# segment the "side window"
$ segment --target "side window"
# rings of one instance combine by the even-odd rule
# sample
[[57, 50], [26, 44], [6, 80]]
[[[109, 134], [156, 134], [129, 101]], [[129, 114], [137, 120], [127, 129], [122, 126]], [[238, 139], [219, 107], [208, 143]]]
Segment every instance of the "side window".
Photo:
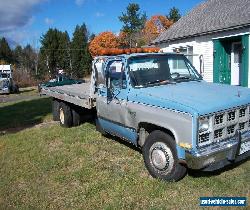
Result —
[[122, 61], [118, 60], [114, 61], [111, 61], [108, 68], [110, 74], [110, 78], [112, 86], [118, 88], [125, 88], [126, 82], [126, 76], [124, 71], [124, 67]]
[[101, 61], [97, 61], [94, 65], [95, 71], [96, 83], [97, 87], [101, 86], [99, 85], [106, 86], [105, 76], [104, 69], [104, 61], [100, 60]]

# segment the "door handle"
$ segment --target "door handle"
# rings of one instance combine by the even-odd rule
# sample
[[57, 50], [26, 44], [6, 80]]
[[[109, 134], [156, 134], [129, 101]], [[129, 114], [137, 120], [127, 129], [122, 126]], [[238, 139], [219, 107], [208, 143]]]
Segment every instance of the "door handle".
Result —
[[99, 90], [100, 95], [101, 94], [104, 94], [106, 92], [103, 90]]
[[121, 104], [119, 100], [114, 100], [115, 104]]

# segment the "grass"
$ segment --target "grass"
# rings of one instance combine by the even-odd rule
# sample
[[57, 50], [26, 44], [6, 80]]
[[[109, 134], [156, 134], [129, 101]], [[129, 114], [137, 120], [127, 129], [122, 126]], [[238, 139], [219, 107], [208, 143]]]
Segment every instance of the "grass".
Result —
[[17, 128], [17, 129], [29, 127], [42, 122], [43, 120], [44, 122], [46, 118], [50, 119], [49, 116], [51, 112], [51, 99], [49, 98], [39, 98], [41, 99], [30, 100], [26, 100], [22, 101], [14, 102], [3, 103], [0, 107], [0, 131], [2, 130], [9, 129], [13, 129]]
[[[246, 161], [236, 167], [231, 167], [216, 173], [191, 173], [182, 180], [176, 183], [167, 183], [150, 177], [144, 166], [142, 156], [138, 150], [129, 147], [121, 141], [116, 141], [112, 138], [106, 138], [96, 131], [94, 124], [86, 123], [78, 127], [67, 129], [61, 127], [57, 124], [45, 124], [13, 133], [8, 133], [0, 137], [0, 209], [129, 209], [199, 209], [199, 196], [247, 196], [249, 202], [250, 188], [249, 176], [250, 172], [250, 162]], [[17, 119], [16, 125], [29, 124], [33, 125], [51, 119], [49, 103], [49, 99], [36, 100], [9, 104], [0, 109], [0, 126], [14, 126], [8, 118]], [[7, 118], [2, 117], [4, 113]], [[4, 112], [11, 111], [9, 114]]]

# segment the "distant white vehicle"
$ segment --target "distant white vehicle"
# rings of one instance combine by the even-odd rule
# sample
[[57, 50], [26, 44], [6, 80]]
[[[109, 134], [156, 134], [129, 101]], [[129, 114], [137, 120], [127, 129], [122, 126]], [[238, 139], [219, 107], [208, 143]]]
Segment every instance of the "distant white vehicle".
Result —
[[0, 94], [2, 94], [17, 93], [19, 90], [18, 85], [15, 84], [12, 77], [12, 71], [13, 73], [12, 66], [10, 65], [0, 65]]

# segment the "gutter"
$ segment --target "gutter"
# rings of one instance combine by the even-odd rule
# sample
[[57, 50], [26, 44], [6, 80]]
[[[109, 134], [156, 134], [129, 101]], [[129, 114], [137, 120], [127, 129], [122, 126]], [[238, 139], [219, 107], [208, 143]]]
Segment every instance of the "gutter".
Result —
[[220, 29], [204, 32], [199, 33], [185, 36], [171, 39], [165, 40], [163, 41], [153, 42], [150, 44], [156, 44], [154, 45], [165, 43], [167, 43], [171, 41], [175, 41], [184, 39], [189, 38], [205, 35], [221, 32], [235, 30], [235, 29], [239, 29], [244, 28], [250, 26], [250, 23], [247, 23], [247, 24], [235, 26], [226, 28]]

